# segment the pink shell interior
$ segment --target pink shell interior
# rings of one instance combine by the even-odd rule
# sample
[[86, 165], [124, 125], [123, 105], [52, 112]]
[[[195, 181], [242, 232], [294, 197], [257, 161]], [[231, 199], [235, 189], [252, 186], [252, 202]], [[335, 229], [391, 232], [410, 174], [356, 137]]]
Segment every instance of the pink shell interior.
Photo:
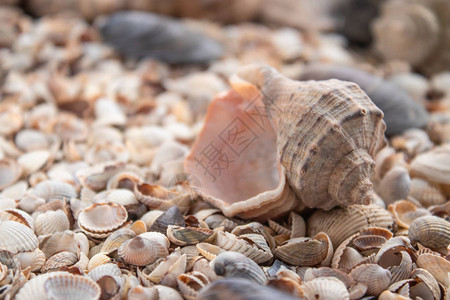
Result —
[[277, 157], [276, 135], [273, 129], [262, 102], [261, 97], [246, 100], [235, 91], [231, 90], [215, 98], [209, 107], [204, 126], [197, 140], [186, 159], [185, 163], [186, 171], [195, 175], [201, 183], [201, 194], [221, 200], [226, 205], [246, 200], [259, 194], [277, 188], [280, 182], [280, 168]]

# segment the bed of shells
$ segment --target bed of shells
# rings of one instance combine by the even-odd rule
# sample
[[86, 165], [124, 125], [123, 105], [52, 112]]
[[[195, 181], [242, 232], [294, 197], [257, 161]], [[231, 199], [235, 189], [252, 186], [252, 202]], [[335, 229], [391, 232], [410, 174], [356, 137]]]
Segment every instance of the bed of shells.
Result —
[[[214, 22], [183, 19], [182, 24], [218, 41], [223, 47], [220, 57], [206, 64], [171, 65], [155, 59], [126, 59], [103, 41], [98, 24], [76, 16], [49, 16], [33, 19], [14, 6], [2, 5], [0, 13], [0, 299], [299, 299], [450, 299], [450, 94], [450, 70], [440, 70], [422, 75], [413, 71], [425, 63], [425, 55], [398, 60], [398, 53], [380, 37], [377, 46], [387, 59], [380, 60], [371, 55], [349, 50], [343, 36], [316, 30], [302, 30], [251, 23], [224, 26]], [[241, 182], [231, 181], [229, 174], [198, 168], [194, 154], [202, 153], [201, 145], [216, 141], [232, 119], [222, 114], [232, 101], [241, 103], [250, 90], [247, 79], [267, 93], [292, 87], [278, 74], [275, 81], [262, 80], [251, 72], [228, 81], [243, 66], [252, 63], [271, 65], [286, 77], [297, 79], [327, 79], [320, 67], [311, 67], [312, 63], [333, 63], [332, 77], [355, 81], [383, 111], [389, 138], [385, 140], [382, 112], [361, 95], [362, 115], [374, 115], [372, 130], [359, 132], [368, 152], [354, 160], [366, 158], [373, 175], [362, 172], [359, 191], [315, 186], [316, 176], [305, 164], [288, 169], [283, 153], [277, 153], [277, 143], [290, 142], [284, 135], [283, 117], [279, 117], [280, 130], [276, 132], [268, 125], [253, 128], [257, 142], [234, 157], [237, 167], [229, 172], [251, 174]], [[402, 1], [387, 1], [384, 14], [374, 24], [376, 34], [389, 22], [390, 8]], [[332, 133], [320, 129], [311, 132], [320, 150], [319, 138]], [[412, 7], [403, 14], [424, 14], [425, 20], [433, 20], [419, 8]], [[432, 51], [432, 47], [449, 47], [434, 40], [423, 51]], [[268, 165], [248, 163], [254, 154]], [[363, 93], [353, 85], [342, 85], [351, 93]], [[245, 111], [234, 106], [235, 114], [245, 121]], [[315, 145], [303, 149], [312, 156], [318, 151]], [[214, 51], [205, 55], [215, 56], [217, 49], [205, 48], [197, 51]], [[275, 21], [277, 17], [267, 10], [266, 19]], [[345, 122], [332, 123], [339, 133]], [[295, 187], [298, 178], [308, 186]], [[43, 15], [35, 4], [35, 15]], [[330, 175], [332, 183], [341, 177]]]

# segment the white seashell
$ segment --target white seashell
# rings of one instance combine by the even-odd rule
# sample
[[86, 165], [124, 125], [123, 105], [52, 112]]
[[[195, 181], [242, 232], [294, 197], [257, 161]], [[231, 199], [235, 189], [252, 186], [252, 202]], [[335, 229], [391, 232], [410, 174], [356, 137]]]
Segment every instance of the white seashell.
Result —
[[111, 276], [122, 286], [125, 284], [125, 280], [122, 276], [122, 275], [121, 271], [117, 265], [117, 264], [110, 263], [106, 263], [99, 266], [90, 271], [88, 275], [92, 280], [97, 281], [104, 276]]
[[42, 150], [46, 149], [50, 146], [49, 141], [46, 135], [42, 131], [31, 129], [26, 129], [18, 132], [15, 137], [15, 143], [18, 148], [25, 152], [28, 152], [36, 150]]
[[136, 198], [135, 194], [131, 191], [127, 189], [109, 189], [111, 190], [104, 191], [98, 194], [94, 197], [94, 202], [97, 203], [111, 203], [118, 204], [124, 206], [137, 204], [139, 203]]
[[73, 275], [69, 273], [65, 273], [54, 276], [49, 277], [44, 283], [44, 288], [49, 299], [55, 300], [58, 299], [74, 300], [81, 299], [90, 300], [99, 299], [101, 292], [99, 285], [87, 277]]
[[34, 251], [28, 252], [22, 252], [18, 253], [14, 256], [18, 261], [23, 269], [30, 267], [32, 272], [34, 272], [39, 271], [44, 264], [46, 259], [45, 254], [38, 248], [37, 247]]
[[67, 231], [55, 233], [55, 234], [44, 236], [40, 236], [39, 248], [43, 251], [46, 257], [48, 258], [59, 252], [66, 251], [76, 254], [80, 253], [80, 246], [76, 236], [83, 233], [76, 233], [76, 234], [72, 231], [67, 230]]
[[0, 211], [0, 223], [7, 221], [13, 221], [21, 223], [34, 230], [34, 221], [32, 217], [27, 213], [21, 210], [12, 208], [8, 208], [10, 209], [5, 209], [2, 211]]
[[89, 251], [89, 241], [85, 234], [80, 232], [79, 232], [75, 234], [75, 238], [77, 242], [81, 252], [87, 255], [88, 255]]
[[364, 264], [353, 268], [349, 275], [357, 282], [366, 285], [368, 288], [366, 294], [376, 296], [382, 293], [389, 285], [391, 278], [391, 274], [389, 270], [387, 270], [376, 264]]
[[77, 193], [75, 189], [72, 185], [63, 182], [50, 180], [47, 180], [40, 183], [33, 187], [32, 192], [33, 195], [43, 198], [48, 202], [55, 200], [69, 200], [77, 197]]
[[102, 252], [95, 255], [90, 259], [88, 264], [87, 267], [87, 272], [89, 272], [101, 265], [111, 262], [111, 258], [104, 253]]
[[12, 253], [24, 252], [29, 251], [34, 251], [38, 246], [38, 242], [37, 238], [32, 229], [20, 223], [12, 221], [7, 221], [0, 224], [0, 250], [6, 250]]
[[24, 174], [27, 175], [35, 172], [39, 170], [49, 161], [51, 153], [47, 150], [38, 150], [34, 151], [28, 152], [20, 156], [17, 161], [19, 165], [20, 165], [22, 169]]
[[49, 273], [41, 274], [27, 281], [22, 287], [17, 294], [15, 299], [20, 300], [39, 300], [46, 299], [47, 295], [44, 286], [45, 281], [49, 278], [61, 275], [70, 274], [67, 272], [62, 272], [56, 271], [58, 272], [53, 272]]
[[301, 289], [303, 293], [302, 297], [309, 300], [318, 299], [322, 300], [345, 299], [349, 300], [349, 294], [346, 287], [344, 283], [338, 279], [334, 277], [323, 277], [319, 278], [316, 278], [312, 280], [305, 282], [301, 285]]
[[94, 108], [96, 117], [96, 125], [105, 125], [124, 126], [127, 120], [126, 116], [117, 103], [109, 99], [102, 98], [97, 100], [96, 100]]
[[58, 232], [62, 232], [70, 229], [70, 223], [68, 218], [66, 214], [61, 210], [54, 211], [48, 211], [44, 213], [38, 215], [35, 222], [36, 231], [37, 235], [42, 235], [53, 234]]
[[11, 159], [1, 159], [0, 162], [0, 190], [2, 190], [9, 186], [13, 184], [19, 179], [22, 174], [22, 170], [20, 164], [18, 164], [15, 160]]
[[170, 245], [170, 241], [169, 240], [165, 235], [158, 232], [148, 232], [138, 235], [142, 237], [158, 243], [168, 249]]

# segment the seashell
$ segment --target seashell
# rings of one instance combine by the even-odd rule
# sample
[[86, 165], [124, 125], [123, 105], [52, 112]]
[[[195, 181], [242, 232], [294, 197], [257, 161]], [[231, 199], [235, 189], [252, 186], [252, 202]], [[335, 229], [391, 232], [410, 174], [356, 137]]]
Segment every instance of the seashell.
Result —
[[127, 120], [125, 115], [122, 111], [120, 107], [116, 102], [106, 98], [100, 98], [95, 101], [94, 109], [96, 117], [95, 124], [102, 126], [124, 126]]
[[167, 236], [172, 243], [182, 246], [196, 244], [204, 241], [213, 235], [213, 231], [209, 229], [191, 227], [182, 227], [174, 225], [169, 225], [167, 229]]
[[89, 272], [88, 276], [93, 280], [97, 282], [99, 280], [103, 277], [105, 276], [109, 276], [113, 277], [118, 284], [122, 287], [125, 285], [125, 280], [122, 276], [122, 274], [119, 268], [116, 264], [111, 263], [108, 263], [100, 265]]
[[339, 270], [334, 269], [326, 267], [323, 267], [319, 268], [308, 268], [305, 273], [303, 278], [305, 282], [310, 281], [317, 278], [326, 277], [334, 277], [338, 279], [343, 283], [344, 283], [347, 288], [354, 285], [355, 283], [351, 277], [347, 274]]
[[[257, 263], [263, 263], [267, 261], [273, 257], [273, 254], [269, 250], [267, 243], [264, 248], [254, 243], [252, 240], [242, 236], [237, 237], [231, 233], [219, 231], [217, 237], [216, 245], [221, 248], [227, 251], [235, 251], [243, 254], [253, 260]], [[198, 250], [202, 253], [200, 249]]]
[[390, 214], [384, 209], [378, 206], [372, 204], [370, 205], [354, 205], [344, 208], [336, 208], [328, 212], [321, 211], [317, 211], [312, 214], [307, 221], [307, 235], [312, 236], [320, 232], [325, 232], [331, 240], [333, 245], [335, 248], [342, 243], [345, 239], [353, 234], [358, 232], [362, 229], [370, 227], [378, 227], [392, 229], [393, 224], [393, 220]]
[[63, 140], [82, 141], [86, 140], [88, 133], [88, 128], [86, 123], [82, 120], [78, 118], [74, 115], [70, 113], [59, 112], [55, 119], [53, 126], [53, 130], [55, 134]]
[[111, 262], [111, 258], [108, 256], [103, 252], [102, 252], [95, 255], [90, 259], [88, 264], [87, 267], [87, 272], [90, 272], [97, 267], [107, 263]]
[[260, 247], [265, 248], [266, 248], [265, 243], [272, 250], [275, 246], [275, 241], [274, 239], [268, 230], [261, 223], [255, 222], [250, 222], [249, 224], [236, 226], [231, 232], [231, 233], [236, 235], [238, 236], [245, 235], [249, 238], [249, 234], [256, 234], [260, 236], [263, 236], [265, 240], [263, 243], [259, 243]]
[[192, 300], [197, 299], [198, 292], [204, 287], [205, 287], [210, 283], [208, 278], [203, 274], [196, 271], [187, 273], [181, 274], [177, 277], [178, 288], [180, 289], [181, 293], [185, 299]]
[[291, 233], [290, 238], [304, 237], [306, 233], [306, 225], [305, 221], [302, 216], [299, 215], [294, 212], [290, 212], [289, 217], [289, 218], [291, 225]]
[[226, 277], [241, 278], [261, 284], [265, 284], [267, 282], [267, 278], [265, 274], [261, 268], [254, 261], [250, 259], [246, 256], [240, 253], [231, 251], [227, 251], [218, 255], [215, 259], [211, 261], [210, 265], [217, 275]]
[[444, 144], [450, 142], [449, 127], [450, 113], [445, 111], [443, 112], [435, 112], [430, 115], [430, 119], [427, 125], [426, 130], [431, 140], [437, 144]]
[[[106, 42], [110, 44], [119, 52], [129, 57], [137, 58], [152, 57], [170, 63], [201, 63], [210, 61], [219, 57], [222, 53], [221, 46], [212, 40], [200, 34], [185, 28], [183, 25], [176, 20], [154, 14], [141, 12], [119, 12], [109, 17], [101, 26], [100, 30], [102, 35]], [[120, 31], [133, 32], [127, 39], [120, 38]], [[131, 51], [127, 45], [131, 44], [136, 44], [138, 41], [138, 47]], [[160, 44], [164, 44], [164, 53], [159, 50]], [[165, 29], [155, 36], [155, 30], [161, 30], [161, 27]], [[152, 41], [145, 43], [139, 43], [144, 37], [148, 41]], [[184, 53], [183, 57], [180, 57], [179, 53]]]
[[158, 232], [146, 232], [139, 235], [139, 236], [150, 240], [155, 242], [158, 243], [166, 248], [169, 248], [170, 246], [170, 242], [168, 238], [165, 235]]
[[374, 264], [364, 264], [354, 268], [350, 273], [350, 275], [356, 282], [364, 284], [368, 287], [367, 291], [367, 295], [371, 295], [376, 296], [382, 293], [389, 285], [391, 279], [391, 275], [390, 271], [385, 269], [378, 265]]
[[127, 189], [109, 189], [111, 190], [104, 191], [97, 194], [96, 195], [93, 199], [95, 203], [112, 203], [124, 206], [134, 205], [139, 203], [136, 198], [135, 194], [131, 191]]
[[12, 221], [6, 221], [1, 223], [0, 224], [0, 250], [5, 250], [10, 252], [14, 254], [20, 252], [34, 251], [38, 246], [38, 242], [37, 238], [32, 229], [21, 223], [16, 222]]
[[407, 198], [409, 192], [410, 184], [411, 180], [408, 171], [404, 167], [400, 166], [396, 166], [389, 170], [386, 174], [381, 181], [378, 189], [379, 191], [379, 195], [384, 201], [388, 205], [397, 200]]
[[42, 267], [41, 270], [42, 273], [46, 273], [46, 272], [60, 269], [61, 267], [74, 265], [78, 260], [78, 259], [77, 255], [71, 252], [66, 251], [62, 251], [53, 255], [49, 258], [46, 261]]
[[437, 183], [446, 186], [450, 186], [450, 176], [448, 176], [449, 172], [447, 161], [448, 161], [450, 154], [450, 145], [443, 145], [434, 148], [430, 151], [419, 155], [414, 158], [410, 165], [410, 173], [412, 177], [420, 177], [425, 179], [433, 183]]
[[179, 207], [179, 209], [185, 211], [190, 208], [190, 203], [193, 199], [191, 194], [187, 193], [179, 192], [175, 190], [168, 190], [160, 186], [156, 185], [152, 185], [145, 183], [135, 185], [135, 194], [137, 199], [148, 207], [152, 209], [157, 209], [166, 210], [175, 205]]
[[336, 278], [332, 277], [321, 277], [323, 278], [318, 278], [305, 282], [301, 286], [302, 296], [306, 299], [349, 299], [349, 294], [343, 282]]
[[141, 218], [141, 222], [142, 221], [146, 224], [147, 228], [149, 228], [153, 225], [154, 221], [164, 213], [164, 211], [160, 210], [149, 210], [148, 212], [144, 214]]
[[269, 227], [279, 235], [281, 234], [286, 235], [291, 235], [291, 230], [279, 224], [272, 220], [268, 220], [268, 223]]
[[[325, 240], [319, 237], [327, 234], [320, 233], [311, 238], [294, 238], [287, 241], [283, 243], [274, 250], [274, 254], [283, 261], [292, 265], [299, 266], [314, 266], [319, 264], [323, 262], [328, 256], [329, 248], [331, 242], [325, 238]], [[330, 259], [331, 261], [332, 254], [331, 253]]]
[[101, 297], [108, 299], [120, 299], [121, 295], [120, 296], [120, 291], [121, 287], [120, 286], [117, 282], [114, 277], [110, 276], [106, 275], [108, 276], [104, 276], [97, 281], [97, 283], [100, 287], [101, 291]]
[[0, 223], [4, 222], [5, 221], [13, 221], [21, 223], [34, 230], [34, 221], [32, 217], [27, 213], [24, 211], [18, 209], [10, 208], [11, 209], [0, 210]]
[[127, 189], [134, 192], [134, 188], [136, 184], [143, 181], [141, 177], [139, 175], [132, 172], [124, 171], [125, 172], [120, 172], [110, 178], [107, 183], [107, 187], [105, 187], [109, 190], [114, 189]]
[[200, 243], [196, 244], [196, 246], [201, 255], [203, 255], [206, 259], [211, 260], [212, 260], [217, 257], [220, 253], [224, 252], [226, 251], [217, 246], [207, 243]]
[[101, 292], [99, 285], [94, 282], [86, 277], [72, 275], [72, 274], [67, 273], [65, 274], [60, 274], [56, 276], [52, 276], [45, 280], [44, 287], [49, 299], [74, 299], [99, 299]]
[[36, 231], [37, 235], [41, 235], [52, 234], [65, 231], [70, 229], [70, 224], [66, 214], [61, 210], [57, 210], [55, 211], [48, 211], [37, 216], [35, 222]]
[[68, 272], [64, 272], [56, 271], [57, 272], [52, 272], [44, 274], [41, 274], [27, 281], [18, 292], [15, 299], [22, 300], [34, 300], [45, 299], [47, 296], [44, 286], [45, 281], [49, 278], [61, 275], [69, 274]]
[[177, 206], [173, 206], [168, 209], [155, 220], [151, 226], [149, 226], [149, 231], [155, 231], [164, 234], [166, 234], [168, 226], [171, 225], [186, 226], [184, 219], [180, 211]]
[[27, 212], [27, 213], [31, 213], [35, 211], [35, 209], [44, 204], [45, 204], [45, 199], [32, 195], [25, 195], [19, 199], [18, 206], [21, 210]]
[[160, 244], [151, 240], [144, 238], [140, 236], [136, 236], [122, 244], [118, 249], [118, 254], [121, 259], [125, 262], [129, 264], [139, 266], [143, 266], [148, 265], [154, 262], [159, 258], [165, 257], [169, 255], [167, 248]]
[[437, 185], [429, 183], [425, 180], [418, 178], [412, 178], [410, 186], [409, 197], [412, 197], [418, 201], [423, 207], [428, 207], [432, 205], [437, 205], [442, 204], [447, 200], [444, 196]]
[[447, 252], [447, 247], [450, 243], [450, 223], [444, 219], [438, 217], [432, 216], [425, 216], [415, 220], [411, 225], [409, 229], [409, 237], [412, 243], [418, 242], [423, 245], [433, 250]]
[[25, 268], [30, 267], [30, 270], [33, 272], [39, 271], [44, 264], [46, 259], [45, 254], [38, 248], [37, 247], [34, 251], [28, 252], [21, 252], [14, 255], [14, 256], [20, 264], [22, 269], [27, 269]]
[[44, 150], [37, 150], [29, 152], [28, 152], [22, 155], [18, 158], [17, 162], [20, 166], [22, 170], [24, 175], [28, 175], [33, 173], [39, 170], [44, 167], [51, 157], [51, 155], [50, 151]]
[[448, 274], [450, 271], [450, 262], [447, 260], [439, 256], [427, 253], [425, 253], [420, 255], [417, 259], [416, 263], [418, 267], [426, 270], [431, 273], [436, 280], [441, 284], [447, 287], [450, 283], [450, 280]]
[[32, 192], [33, 195], [44, 199], [48, 202], [55, 200], [64, 200], [66, 201], [72, 198], [77, 198], [77, 193], [74, 187], [67, 183], [56, 181], [50, 180], [46, 180], [39, 183], [33, 187]]
[[404, 151], [408, 156], [412, 158], [416, 156], [417, 154], [422, 153], [431, 149], [434, 145], [425, 131], [420, 129], [410, 129], [405, 131], [402, 136], [399, 136], [392, 138], [391, 142], [393, 146], [396, 150]]
[[234, 278], [227, 278], [212, 282], [212, 283], [200, 291], [197, 297], [198, 300], [212, 300], [241, 299], [254, 299], [267, 300], [274, 299], [293, 300], [297, 298], [285, 293], [279, 291], [279, 290], [265, 286], [246, 280]]
[[[267, 111], [272, 112], [273, 121], [278, 132], [277, 141], [278, 149], [282, 149], [281, 162], [286, 169], [286, 174], [291, 187], [306, 206], [328, 209], [338, 205], [346, 205], [363, 203], [368, 204], [373, 200], [372, 184], [369, 179], [375, 164], [372, 158], [379, 149], [385, 144], [384, 135], [385, 124], [382, 120], [383, 114], [356, 85], [339, 81], [309, 82], [295, 82], [284, 77], [271, 68], [250, 66], [239, 72], [232, 84], [237, 90], [244, 94], [254, 94], [255, 88], [260, 89]], [[318, 95], [334, 95], [333, 103], [341, 103], [349, 108], [349, 115], [354, 114], [351, 122], [364, 122], [365, 132], [371, 132], [369, 141], [361, 142], [362, 136], [355, 137], [355, 141], [345, 138], [349, 128], [346, 123], [351, 119], [344, 116], [332, 115], [329, 119], [316, 116], [313, 109], [316, 105], [327, 105], [327, 101], [322, 103], [317, 101], [326, 97]], [[348, 155], [344, 159], [339, 155], [334, 155], [334, 161], [330, 161], [326, 153], [330, 150], [328, 143], [333, 144], [335, 148], [340, 143], [349, 147], [342, 156]], [[307, 140], [306, 133], [312, 125], [308, 118], [317, 119], [318, 125], [313, 127], [318, 131], [331, 132], [326, 138], [313, 134], [317, 138], [311, 138], [312, 142]], [[325, 175], [331, 179], [320, 186], [316, 184], [309, 184], [306, 178], [314, 178]], [[352, 161], [358, 171], [352, 173], [354, 178], [347, 177], [349, 173], [348, 166], [344, 161]], [[338, 97], [334, 92], [337, 88], [347, 96], [346, 101], [339, 102]], [[315, 168], [316, 161], [319, 165], [321, 157], [326, 157], [326, 166]], [[308, 157], [296, 158], [298, 153], [310, 153]], [[285, 132], [284, 127], [288, 127], [296, 132]], [[305, 107], [311, 107], [312, 110], [305, 114]], [[287, 116], [295, 116], [298, 121], [292, 120]], [[303, 99], [292, 104], [292, 99]], [[297, 124], [296, 129], [292, 129], [291, 123]], [[297, 106], [300, 113], [294, 112]], [[338, 132], [339, 138], [333, 134]], [[335, 154], [342, 150], [336, 149]], [[324, 109], [329, 111], [331, 106]], [[296, 141], [290, 145], [289, 141]], [[342, 124], [338, 124], [342, 118]]]
[[25, 152], [29, 152], [31, 151], [43, 149], [47, 149], [50, 145], [48, 137], [42, 132], [38, 130], [30, 129], [25, 129], [18, 132], [15, 137], [15, 145], [21, 150]]
[[127, 219], [128, 215], [126, 210], [123, 206], [115, 204], [105, 203], [103, 204], [94, 204], [88, 207], [81, 211], [78, 217], [78, 224], [81, 229], [88, 235], [98, 234], [109, 233], [119, 228], [124, 224]]
[[76, 176], [80, 182], [83, 187], [86, 187], [94, 191], [100, 191], [104, 189], [109, 179], [118, 173], [123, 171], [125, 167], [125, 162], [116, 162], [112, 161], [112, 162], [101, 163], [88, 168], [78, 170], [76, 173]]
[[[193, 146], [185, 161], [185, 170], [198, 178], [200, 182], [193, 182], [194, 188], [198, 190], [202, 198], [220, 209], [224, 215], [229, 217], [237, 215], [243, 218], [258, 218], [262, 220], [280, 215], [292, 209], [297, 205], [295, 196], [285, 181], [285, 170], [278, 162], [276, 147], [276, 136], [266, 116], [259, 114], [263, 123], [257, 124], [250, 116], [255, 113], [261, 112], [262, 102], [258, 99], [253, 102], [246, 100], [231, 90], [230, 92], [217, 97], [209, 106], [206, 122], [198, 139]], [[239, 131], [246, 130], [248, 135], [244, 146], [231, 148], [227, 146], [225, 129], [232, 130], [234, 125]], [[210, 157], [205, 154], [213, 150], [212, 154], [221, 152], [221, 157]], [[236, 174], [246, 175], [237, 181], [234, 179]], [[253, 158], [250, 160], [243, 154], [252, 153]], [[258, 161], [258, 173], [256, 171], [253, 161]]]
[[386, 123], [386, 134], [390, 136], [400, 134], [406, 130], [412, 128], [420, 128], [426, 125], [428, 117], [426, 110], [409, 96], [405, 91], [391, 83], [382, 79], [382, 78], [359, 69], [337, 65], [313, 64], [306, 67], [298, 79], [301, 80], [318, 80], [337, 79], [356, 83], [384, 113], [384, 120]]
[[20, 164], [18, 164], [15, 160], [11, 159], [1, 159], [0, 162], [0, 190], [2, 190], [9, 186], [13, 184], [19, 179], [22, 174], [22, 170]]
[[[449, 4], [445, 1], [415, 1], [411, 2], [405, 1], [398, 0], [394, 1], [387, 1], [383, 7], [380, 17], [375, 20], [372, 26], [374, 37], [374, 46], [383, 58], [391, 60], [396, 59], [405, 61], [418, 68], [426, 72], [445, 70], [448, 63], [447, 53], [449, 44], [446, 40], [448, 27], [448, 21], [445, 16], [449, 10]], [[416, 47], [414, 52], [410, 47]]]
[[388, 209], [392, 214], [398, 226], [408, 229], [415, 219], [425, 216], [430, 215], [428, 211], [422, 208], [418, 208], [412, 203], [408, 201], [404, 200], [399, 200], [389, 205]]
[[173, 252], [163, 260], [154, 262], [158, 265], [154, 269], [153, 266], [149, 266], [142, 271], [142, 275], [146, 280], [150, 280], [154, 284], [161, 284], [166, 286], [175, 287], [177, 286], [177, 277], [186, 271], [186, 255], [181, 253], [179, 250]]
[[411, 257], [408, 252], [404, 251], [400, 251], [390, 255], [383, 255], [379, 257], [378, 264], [384, 268], [388, 269], [391, 273], [391, 279], [390, 284], [406, 279], [411, 277], [411, 275], [413, 268], [413, 263]]

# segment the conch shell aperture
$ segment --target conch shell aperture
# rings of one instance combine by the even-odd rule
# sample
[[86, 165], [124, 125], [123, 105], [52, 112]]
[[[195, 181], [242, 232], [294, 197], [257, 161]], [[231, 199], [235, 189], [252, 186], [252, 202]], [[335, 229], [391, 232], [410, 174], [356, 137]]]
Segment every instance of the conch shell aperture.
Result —
[[[202, 185], [200, 193], [203, 198], [220, 208], [228, 216], [265, 219], [278, 216], [294, 208], [310, 207], [328, 210], [338, 205], [371, 204], [374, 194], [370, 180], [375, 164], [372, 158], [379, 149], [385, 145], [384, 133], [386, 126], [383, 120], [383, 114], [356, 84], [337, 80], [299, 82], [284, 77], [271, 67], [257, 66], [246, 66], [230, 79], [234, 90], [215, 99], [210, 105], [204, 127], [185, 162], [186, 170], [199, 177]], [[234, 153], [236, 164], [219, 174], [212, 168], [205, 168], [204, 161], [199, 160], [208, 150], [209, 144], [214, 144], [219, 153], [229, 156]], [[237, 144], [237, 136], [230, 142], [227, 137], [244, 131], [248, 134]], [[292, 203], [292, 190], [298, 198], [297, 203]], [[243, 141], [249, 144], [245, 149], [239, 148]], [[284, 172], [289, 184], [284, 187]], [[216, 176], [215, 181], [208, 177], [209, 173]], [[236, 127], [234, 132], [228, 130]]]

